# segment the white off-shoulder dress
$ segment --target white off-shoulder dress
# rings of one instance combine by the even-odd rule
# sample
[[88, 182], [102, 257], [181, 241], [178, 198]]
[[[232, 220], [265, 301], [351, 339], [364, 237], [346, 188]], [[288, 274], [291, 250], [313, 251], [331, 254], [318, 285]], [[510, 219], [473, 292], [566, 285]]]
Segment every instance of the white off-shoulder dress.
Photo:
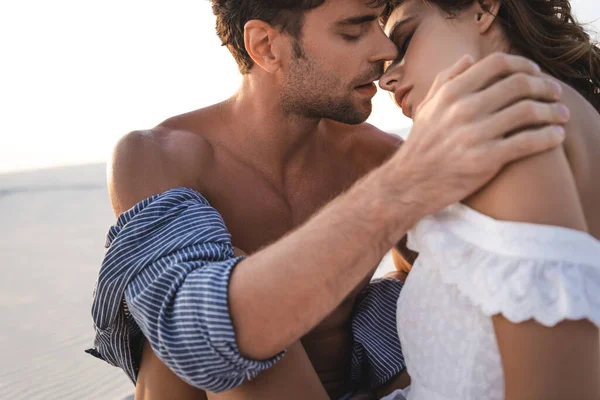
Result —
[[[409, 234], [408, 246], [420, 254], [400, 295], [397, 308], [398, 330], [407, 366], [412, 382], [408, 395], [408, 400], [491, 400], [504, 398], [504, 379], [500, 356], [491, 316], [499, 314], [516, 323], [533, 319], [546, 326], [553, 326], [564, 320], [590, 319], [596, 326], [600, 325], [600, 242], [587, 233], [565, 228], [495, 220], [461, 204], [455, 204], [434, 215], [421, 220]], [[403, 398], [401, 392], [389, 398]]]

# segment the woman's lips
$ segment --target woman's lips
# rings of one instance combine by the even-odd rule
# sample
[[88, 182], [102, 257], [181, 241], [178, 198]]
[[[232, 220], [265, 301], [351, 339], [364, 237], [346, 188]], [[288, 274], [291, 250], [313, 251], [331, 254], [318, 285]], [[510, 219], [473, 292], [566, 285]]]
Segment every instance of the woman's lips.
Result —
[[394, 95], [397, 104], [401, 107], [403, 114], [409, 118], [411, 118], [410, 106], [407, 104], [408, 95], [411, 91], [413, 87], [411, 86], [404, 86], [396, 91]]

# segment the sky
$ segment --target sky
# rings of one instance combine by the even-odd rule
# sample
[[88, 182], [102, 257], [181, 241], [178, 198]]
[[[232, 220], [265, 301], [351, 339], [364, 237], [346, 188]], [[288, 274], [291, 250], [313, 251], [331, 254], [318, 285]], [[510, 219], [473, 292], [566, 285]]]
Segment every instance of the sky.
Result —
[[[214, 30], [214, 17], [208, 0], [105, 0], [101, 1], [63, 0], [20, 0], [0, 2], [0, 152], [0, 173], [23, 170], [106, 161], [112, 148], [121, 136], [132, 130], [150, 128], [171, 116], [206, 106], [225, 99], [235, 92], [241, 80], [237, 67], [227, 49], [221, 46]], [[388, 131], [399, 131], [411, 124], [393, 104], [388, 95], [380, 91], [373, 100], [374, 110], [368, 122]], [[596, 0], [571, 0], [576, 14], [582, 22], [590, 22], [596, 32], [600, 31], [600, 2]]]

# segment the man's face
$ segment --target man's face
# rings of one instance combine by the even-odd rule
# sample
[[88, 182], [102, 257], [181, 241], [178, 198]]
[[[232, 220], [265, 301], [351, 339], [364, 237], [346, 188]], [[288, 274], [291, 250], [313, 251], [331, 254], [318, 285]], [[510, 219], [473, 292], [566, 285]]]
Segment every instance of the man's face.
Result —
[[384, 33], [379, 24], [378, 18], [383, 9], [369, 6], [369, 0], [327, 0], [323, 5], [306, 13], [301, 37], [297, 43], [302, 50], [302, 54], [293, 56], [284, 74], [281, 103], [288, 113], [310, 118], [325, 118], [349, 124], [358, 124], [364, 122], [370, 114], [372, 107], [371, 100], [377, 90], [373, 82], [379, 78], [383, 72], [384, 61], [396, 59], [397, 49]]

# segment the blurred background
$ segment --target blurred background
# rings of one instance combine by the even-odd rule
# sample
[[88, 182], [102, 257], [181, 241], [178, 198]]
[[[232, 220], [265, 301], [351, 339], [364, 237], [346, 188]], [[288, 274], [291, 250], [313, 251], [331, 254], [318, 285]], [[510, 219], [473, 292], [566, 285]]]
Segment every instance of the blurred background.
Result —
[[[214, 33], [214, 20], [209, 0], [151, 0], [57, 1], [22, 0], [0, 2], [0, 151], [0, 362], [0, 399], [126, 399], [133, 393], [133, 387], [122, 372], [85, 354], [84, 350], [92, 345], [93, 333], [90, 309], [93, 286], [102, 259], [105, 233], [114, 220], [107, 197], [104, 165], [113, 146], [120, 137], [131, 130], [150, 128], [170, 116], [206, 106], [229, 97], [237, 88], [241, 79], [234, 61]], [[369, 122], [384, 130], [400, 134], [408, 130], [410, 125], [386, 94], [379, 92], [374, 100], [374, 110]], [[576, 15], [595, 32], [600, 31], [600, 3], [596, 0], [571, 0]]]

